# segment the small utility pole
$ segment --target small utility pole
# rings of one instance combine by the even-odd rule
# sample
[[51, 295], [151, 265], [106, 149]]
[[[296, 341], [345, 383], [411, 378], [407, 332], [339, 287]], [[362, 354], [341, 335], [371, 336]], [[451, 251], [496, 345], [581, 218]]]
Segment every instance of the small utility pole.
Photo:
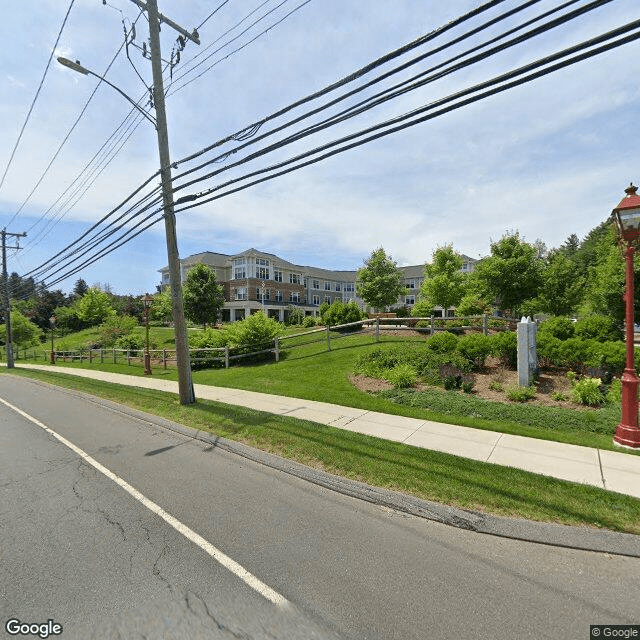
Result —
[[11, 313], [11, 298], [9, 286], [6, 251], [7, 248], [14, 249], [19, 249], [19, 246], [11, 247], [6, 247], [6, 236], [19, 238], [26, 237], [26, 232], [22, 233], [9, 233], [4, 229], [0, 232], [2, 245], [3, 274], [5, 286], [4, 288], [5, 308], [6, 341], [7, 361], [7, 368], [14, 368], [14, 364], [12, 344]]
[[181, 404], [190, 404], [196, 402], [192, 382], [187, 332], [184, 314], [175, 218], [171, 170], [164, 95], [160, 41], [160, 20], [177, 30], [186, 37], [199, 44], [197, 33], [189, 34], [182, 28], [158, 13], [157, 0], [149, 0], [145, 3], [140, 0], [131, 0], [136, 4], [147, 11], [148, 15], [153, 83], [153, 96], [156, 115], [156, 125], [160, 162], [167, 250], [171, 286], [180, 400]]

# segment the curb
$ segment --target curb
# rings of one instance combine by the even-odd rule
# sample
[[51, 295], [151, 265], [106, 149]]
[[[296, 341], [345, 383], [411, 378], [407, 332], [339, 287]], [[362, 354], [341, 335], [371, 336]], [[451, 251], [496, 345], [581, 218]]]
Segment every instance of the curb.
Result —
[[308, 467], [300, 463], [224, 438], [156, 416], [86, 393], [60, 387], [28, 378], [31, 383], [54, 387], [100, 405], [112, 411], [121, 413], [156, 427], [165, 428], [184, 436], [213, 446], [220, 449], [347, 496], [414, 516], [479, 533], [545, 545], [640, 558], [640, 536], [610, 531], [497, 516], [440, 504], [386, 489], [377, 487]]

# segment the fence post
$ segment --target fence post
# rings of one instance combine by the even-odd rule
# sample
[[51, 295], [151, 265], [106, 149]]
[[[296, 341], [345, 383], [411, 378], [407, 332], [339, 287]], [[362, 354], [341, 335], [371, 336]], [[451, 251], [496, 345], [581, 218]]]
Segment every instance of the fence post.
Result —
[[489, 315], [485, 314], [483, 316], [483, 333], [486, 337], [488, 334], [488, 316]]
[[90, 347], [89, 352], [89, 362], [91, 365], [92, 361], [92, 350]]
[[331, 351], [330, 332], [330, 328], [328, 325], [326, 328], [327, 339], [328, 351]]
[[430, 336], [433, 336], [434, 334], [434, 317], [432, 316], [430, 316]]
[[375, 334], [376, 338], [376, 342], [379, 342], [380, 340], [380, 320], [378, 316], [376, 319]]
[[127, 364], [130, 365], [131, 356], [130, 355], [130, 351], [131, 350], [127, 349]]
[[83, 354], [82, 347], [79, 351], [80, 355], [80, 362], [82, 365], [83, 358]]
[[274, 340], [275, 344], [275, 358], [276, 362], [279, 362], [279, 339], [277, 336]]
[[163, 366], [166, 371], [167, 368], [167, 353], [166, 349], [163, 349]]
[[225, 368], [229, 369], [229, 346], [227, 345], [225, 345]]
[[100, 362], [103, 363], [104, 361], [104, 351], [101, 347], [100, 352]]
[[112, 352], [113, 360], [113, 364], [116, 364], [116, 351], [114, 347]]

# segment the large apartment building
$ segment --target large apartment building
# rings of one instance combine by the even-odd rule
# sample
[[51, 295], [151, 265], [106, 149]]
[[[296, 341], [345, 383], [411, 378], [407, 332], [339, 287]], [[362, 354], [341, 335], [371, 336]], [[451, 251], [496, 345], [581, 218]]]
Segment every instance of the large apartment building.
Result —
[[[222, 321], [235, 321], [263, 309], [269, 317], [284, 321], [288, 310], [291, 306], [300, 308], [308, 315], [317, 315], [319, 306], [324, 302], [331, 303], [337, 299], [346, 302], [353, 300], [364, 310], [364, 301], [357, 297], [355, 284], [357, 271], [337, 271], [293, 264], [274, 254], [266, 253], [252, 248], [234, 255], [206, 252], [196, 254], [180, 260], [181, 278], [183, 283], [190, 268], [199, 263], [207, 264], [214, 272], [217, 280], [223, 287], [226, 302], [222, 314]], [[404, 273], [408, 294], [399, 299], [396, 306], [412, 306], [415, 302], [423, 276], [424, 265], [398, 267]], [[170, 283], [169, 268], [160, 268], [161, 280], [160, 288], [166, 288]], [[477, 260], [464, 256], [463, 271], [472, 271]]]

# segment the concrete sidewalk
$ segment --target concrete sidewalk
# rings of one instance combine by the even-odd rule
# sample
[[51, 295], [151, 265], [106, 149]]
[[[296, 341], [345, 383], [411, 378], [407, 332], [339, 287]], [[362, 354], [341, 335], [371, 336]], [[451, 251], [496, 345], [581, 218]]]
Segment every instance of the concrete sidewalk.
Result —
[[[229, 388], [200, 385], [194, 385], [196, 397], [311, 421], [330, 426], [467, 458], [521, 469], [535, 473], [594, 486], [640, 498], [640, 456], [494, 432], [369, 411], [326, 403]], [[20, 368], [36, 369], [86, 377], [121, 384], [178, 393], [178, 382], [94, 370], [38, 365], [21, 365]]]

